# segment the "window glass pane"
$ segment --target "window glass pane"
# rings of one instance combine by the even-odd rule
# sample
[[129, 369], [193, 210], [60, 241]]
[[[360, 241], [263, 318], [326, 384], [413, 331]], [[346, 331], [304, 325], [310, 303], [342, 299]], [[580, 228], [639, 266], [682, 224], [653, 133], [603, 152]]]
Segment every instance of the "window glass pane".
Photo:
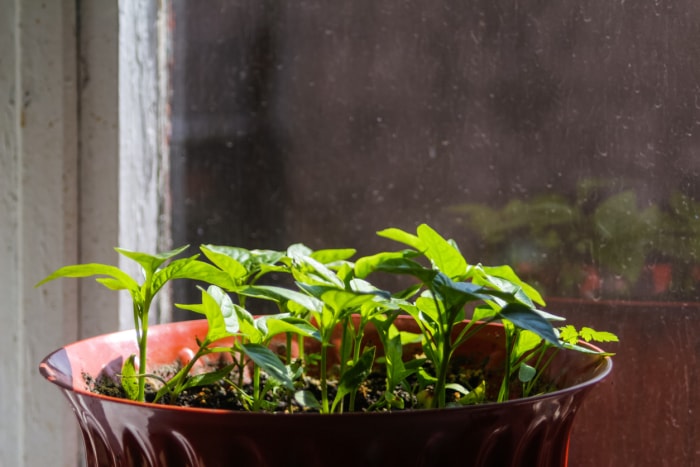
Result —
[[373, 234], [391, 225], [411, 229], [423, 221], [457, 240], [471, 262], [512, 263], [521, 275], [540, 285], [548, 296], [683, 301], [698, 299], [700, 232], [700, 110], [699, 9], [693, 2], [527, 1], [416, 2], [389, 0], [359, 0], [354, 2], [215, 0], [200, 2], [174, 1], [172, 177], [175, 243], [224, 243], [250, 247], [282, 248], [299, 241], [315, 248], [357, 246], [363, 254], [394, 247]]

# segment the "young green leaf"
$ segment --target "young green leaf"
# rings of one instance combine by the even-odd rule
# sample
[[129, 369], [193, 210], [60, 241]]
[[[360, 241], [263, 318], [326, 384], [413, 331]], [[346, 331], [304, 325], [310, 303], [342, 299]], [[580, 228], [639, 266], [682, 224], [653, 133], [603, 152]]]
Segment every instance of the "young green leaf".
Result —
[[[496, 278], [506, 281], [522, 291], [526, 298], [521, 297], [521, 301], [528, 305], [533, 302], [541, 306], [545, 306], [545, 303], [539, 292], [533, 287], [520, 279], [510, 266], [506, 265], [494, 267], [482, 266], [481, 268], [492, 284], [496, 282], [495, 278]], [[498, 281], [498, 285], [504, 286], [506, 283]]]
[[409, 250], [400, 252], [384, 253], [361, 258], [355, 263], [355, 275], [359, 278], [365, 278], [371, 273], [377, 271], [393, 274], [411, 275], [417, 278], [424, 283], [430, 283], [438, 272], [438, 271], [426, 267], [417, 262], [410, 259], [415, 253]]
[[331, 407], [331, 412], [335, 411], [337, 404], [347, 395], [356, 390], [362, 382], [366, 380], [371, 371], [375, 355], [375, 347], [369, 347], [363, 352], [357, 361], [353, 362], [351, 367], [341, 375], [337, 390], [336, 396]]
[[512, 361], [515, 362], [529, 352], [537, 348], [542, 343], [542, 338], [535, 333], [527, 330], [523, 330], [518, 333], [518, 335], [516, 343], [512, 353]]
[[106, 276], [114, 279], [110, 284], [112, 288], [121, 283], [120, 289], [125, 289], [131, 291], [135, 291], [139, 290], [139, 285], [132, 277], [120, 269], [114, 266], [96, 263], [90, 263], [86, 264], [65, 266], [60, 268], [36, 284], [36, 288], [48, 282], [58, 278], [80, 278], [94, 276]]
[[347, 248], [345, 249], [329, 249], [317, 250], [311, 253], [310, 256], [317, 261], [323, 264], [328, 264], [347, 260], [356, 254], [356, 249]]
[[461, 396], [458, 400], [456, 405], [461, 406], [479, 404], [486, 400], [486, 381], [482, 381], [477, 387], [470, 391], [466, 393], [460, 392]]
[[226, 290], [233, 290], [237, 284], [224, 272], [218, 269], [212, 265], [198, 260], [198, 254], [191, 257], [179, 259], [172, 262], [165, 267], [157, 271], [153, 276], [153, 283], [152, 287], [155, 293], [167, 282], [174, 279], [187, 279], [200, 281], [220, 287]]
[[399, 242], [403, 243], [411, 247], [420, 252], [423, 252], [426, 248], [423, 242], [419, 237], [397, 228], [390, 228], [378, 231], [376, 235]]
[[271, 300], [280, 303], [284, 303], [290, 301], [302, 306], [305, 310], [320, 312], [323, 307], [323, 302], [317, 298], [313, 296], [283, 287], [260, 285], [254, 285], [252, 286], [245, 286], [237, 290], [237, 293], [250, 297], [261, 298]]
[[555, 331], [550, 322], [545, 319], [534, 310], [520, 303], [510, 303], [501, 309], [499, 313], [500, 317], [506, 319], [519, 328], [531, 331], [555, 346], [560, 347], [559, 339]]
[[139, 395], [139, 386], [138, 379], [144, 376], [138, 376], [136, 371], [135, 364], [136, 355], [132, 354], [123, 363], [121, 371], [121, 380], [122, 386], [127, 396], [131, 400], [137, 400]]
[[190, 376], [180, 390], [183, 390], [194, 387], [198, 387], [210, 385], [219, 382], [230, 374], [236, 366], [232, 364], [214, 371]]
[[289, 255], [296, 264], [293, 272], [297, 278], [300, 275], [307, 279], [307, 280], [313, 277], [317, 278], [318, 283], [341, 288], [344, 286], [343, 281], [326, 265], [318, 261], [310, 256], [298, 254]]
[[238, 315], [235, 311], [235, 307], [229, 296], [218, 287], [212, 285], [207, 290], [201, 289], [201, 294], [202, 300], [201, 304], [184, 305], [178, 304], [178, 308], [189, 310], [205, 315], [208, 325], [207, 335], [206, 339], [209, 343], [220, 339], [231, 336], [239, 332], [240, 326]]
[[587, 342], [619, 342], [618, 337], [614, 334], [609, 332], [603, 331], [597, 331], [589, 327], [582, 327], [579, 333], [580, 337]]
[[313, 393], [307, 390], [300, 390], [295, 393], [294, 396], [295, 399], [302, 407], [310, 409], [318, 410], [320, 411], [322, 407], [321, 404]]
[[230, 255], [224, 253], [215, 247], [202, 245], [200, 249], [210, 261], [224, 271], [233, 279], [237, 281], [242, 281], [248, 273], [248, 271], [242, 263]]
[[189, 245], [184, 245], [184, 246], [165, 252], [160, 253], [153, 255], [141, 252], [132, 251], [122, 248], [115, 248], [116, 251], [122, 255], [138, 263], [143, 269], [147, 276], [149, 276], [153, 273], [165, 262], [169, 259], [176, 256], [186, 250]]
[[460, 280], [465, 277], [467, 270], [467, 262], [459, 251], [449, 242], [433, 229], [426, 224], [422, 224], [417, 229], [418, 236], [423, 244], [427, 247], [424, 253], [441, 272], [452, 279]]
[[294, 390], [294, 384], [289, 370], [274, 352], [264, 345], [252, 343], [247, 343], [240, 346], [243, 352], [270, 377], [274, 379], [280, 384], [290, 390]]
[[536, 375], [536, 369], [528, 364], [524, 362], [522, 362], [519, 367], [518, 376], [519, 380], [523, 383], [530, 382]]
[[572, 345], [577, 343], [579, 339], [579, 334], [576, 328], [572, 325], [566, 325], [560, 328], [559, 327], [560, 339], [564, 342]]
[[266, 341], [277, 335], [285, 333], [289, 333], [320, 340], [320, 335], [318, 330], [310, 323], [303, 319], [282, 314], [280, 315], [266, 315], [255, 320], [256, 327], [262, 331]]

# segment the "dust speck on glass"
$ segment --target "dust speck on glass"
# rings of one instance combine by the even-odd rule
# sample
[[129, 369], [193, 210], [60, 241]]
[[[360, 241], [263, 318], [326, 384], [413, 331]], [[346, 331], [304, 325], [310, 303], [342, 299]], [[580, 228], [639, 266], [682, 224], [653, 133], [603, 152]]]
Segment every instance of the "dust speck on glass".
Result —
[[[410, 230], [425, 221], [455, 239], [471, 260], [514, 264], [521, 276], [535, 283], [549, 296], [591, 299], [698, 300], [700, 289], [700, 56], [700, 8], [688, 3], [684, 9], [673, 3], [588, 1], [516, 2], [502, 0], [436, 1], [357, 0], [353, 2], [217, 0], [194, 2], [173, 0], [172, 153], [173, 236], [176, 244], [220, 243], [280, 249], [297, 240], [314, 248], [343, 247], [390, 225]], [[383, 247], [368, 242], [360, 253], [369, 254]]]

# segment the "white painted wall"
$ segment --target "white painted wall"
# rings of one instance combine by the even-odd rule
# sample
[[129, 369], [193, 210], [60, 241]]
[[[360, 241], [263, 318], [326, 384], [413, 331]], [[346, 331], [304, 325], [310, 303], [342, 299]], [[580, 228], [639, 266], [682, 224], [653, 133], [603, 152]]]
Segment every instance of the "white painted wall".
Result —
[[42, 380], [37, 371], [38, 362], [50, 351], [77, 337], [77, 283], [54, 283], [38, 291], [32, 286], [56, 265], [77, 260], [77, 137], [75, 17], [74, 1], [40, 2], [12, 0], [0, 0], [0, 156], [0, 294], [3, 298], [0, 312], [4, 338], [0, 339], [0, 389], [0, 413], [4, 414], [0, 428], [0, 465], [8, 466], [74, 465], [77, 448], [77, 431], [65, 401], [56, 390]]
[[163, 106], [159, 97], [163, 81], [158, 56], [160, 11], [168, 2], [93, 0], [87, 2], [23, 0], [0, 0], [0, 298], [0, 319], [4, 330], [0, 343], [0, 467], [74, 466], [79, 464], [77, 426], [67, 404], [58, 391], [38, 375], [38, 362], [49, 352], [73, 340], [131, 326], [130, 320], [120, 318], [122, 312], [131, 317], [131, 310], [119, 304], [118, 298], [89, 281], [60, 280], [35, 290], [34, 283], [62, 264], [91, 261], [116, 262], [115, 246], [153, 251], [159, 239], [157, 232], [162, 208], [164, 171], [160, 162], [164, 157]]

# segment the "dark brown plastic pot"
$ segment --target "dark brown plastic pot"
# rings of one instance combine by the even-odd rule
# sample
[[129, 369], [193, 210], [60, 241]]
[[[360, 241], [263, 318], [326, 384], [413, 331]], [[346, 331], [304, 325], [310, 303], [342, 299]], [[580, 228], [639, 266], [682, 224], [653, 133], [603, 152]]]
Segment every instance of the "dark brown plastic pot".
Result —
[[[422, 410], [386, 413], [310, 414], [268, 414], [185, 408], [139, 403], [93, 394], [85, 390], [84, 374], [96, 375], [119, 371], [123, 359], [136, 351], [133, 332], [125, 331], [101, 336], [73, 343], [50, 354], [40, 365], [41, 373], [67, 396], [76, 414], [84, 438], [88, 466], [243, 466], [247, 467], [422, 466], [558, 467], [567, 465], [569, 436], [574, 417], [589, 389], [608, 374], [612, 367], [611, 359], [575, 352], [560, 352], [550, 368], [550, 374], [564, 389], [544, 395], [499, 403], [440, 410]], [[194, 335], [203, 336], [206, 331], [206, 321], [192, 321], [153, 326], [149, 334], [149, 358], [152, 365], [170, 363], [195, 349]], [[468, 342], [468, 352], [489, 356], [492, 363], [497, 365], [502, 357], [502, 326], [490, 325]], [[402, 320], [409, 327], [416, 324]]]

